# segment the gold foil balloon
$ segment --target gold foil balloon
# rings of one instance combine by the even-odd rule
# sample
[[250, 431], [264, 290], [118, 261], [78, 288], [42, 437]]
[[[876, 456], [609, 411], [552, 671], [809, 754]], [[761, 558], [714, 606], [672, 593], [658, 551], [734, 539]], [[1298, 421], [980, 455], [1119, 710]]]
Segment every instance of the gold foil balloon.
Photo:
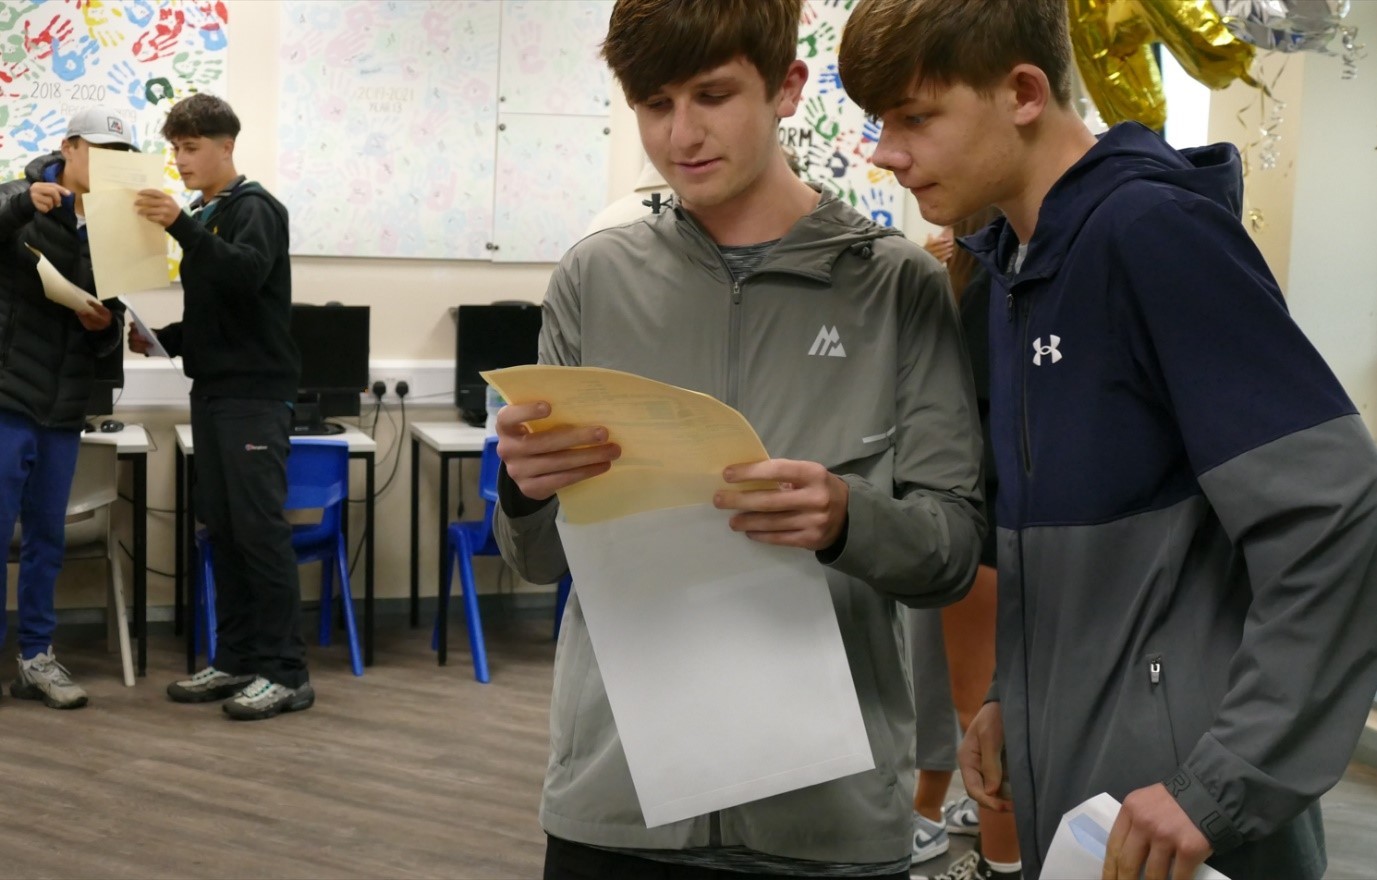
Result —
[[1131, 119], [1159, 131], [1165, 123], [1167, 109], [1158, 68], [1150, 46], [1159, 40], [1193, 78], [1214, 89], [1224, 88], [1236, 79], [1258, 86], [1249, 73], [1256, 49], [1229, 30], [1212, 0], [1068, 0], [1071, 36], [1078, 67], [1090, 95], [1107, 125]]
[[1193, 78], [1213, 89], [1223, 89], [1237, 78], [1256, 87], [1249, 73], [1255, 54], [1255, 46], [1240, 39], [1228, 28], [1211, 0], [1136, 0], [1155, 35]]
[[1135, 0], [1069, 0], [1071, 38], [1077, 65], [1088, 92], [1105, 122], [1110, 125], [1127, 120], [1137, 121], [1151, 128], [1160, 129], [1165, 125], [1166, 107], [1159, 71], [1150, 51], [1151, 31]]

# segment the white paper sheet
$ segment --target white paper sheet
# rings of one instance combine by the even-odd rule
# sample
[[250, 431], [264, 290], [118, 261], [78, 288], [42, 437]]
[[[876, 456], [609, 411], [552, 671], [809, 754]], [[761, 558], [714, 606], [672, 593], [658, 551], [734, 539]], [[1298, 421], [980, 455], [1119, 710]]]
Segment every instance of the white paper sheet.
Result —
[[[1102, 793], [1079, 805], [1065, 814], [1059, 824], [1043, 864], [1042, 877], [1068, 880], [1100, 880], [1109, 836], [1121, 806], [1117, 799], [1106, 793]], [[1201, 865], [1194, 875], [1194, 880], [1230, 880], [1226, 876], [1206, 865]]]
[[148, 354], [152, 356], [158, 356], [171, 358], [171, 356], [162, 345], [155, 334], [142, 320], [137, 314], [132, 305], [125, 296], [117, 298], [125, 305], [127, 325], [135, 327], [141, 336], [148, 340], [151, 344]]
[[133, 190], [108, 190], [88, 193], [83, 198], [92, 264], [97, 290], [106, 298], [131, 292], [166, 288], [170, 284], [168, 266], [166, 232], [161, 226], [138, 215], [134, 207], [135, 194]]
[[170, 283], [166, 232], [160, 225], [138, 215], [134, 205], [139, 189], [162, 189], [165, 158], [160, 154], [93, 149], [90, 153], [90, 192], [83, 197], [96, 289], [106, 298], [136, 291], [166, 288]]
[[646, 824], [653, 827], [874, 768], [873, 759], [823, 570], [810, 552], [761, 544], [729, 530], [727, 512], [705, 505], [651, 511], [590, 524], [558, 526]]
[[24, 246], [38, 258], [37, 270], [46, 298], [78, 313], [84, 313], [89, 309], [89, 304], [98, 302], [97, 298], [88, 292], [78, 287], [64, 276], [40, 251], [28, 244]]

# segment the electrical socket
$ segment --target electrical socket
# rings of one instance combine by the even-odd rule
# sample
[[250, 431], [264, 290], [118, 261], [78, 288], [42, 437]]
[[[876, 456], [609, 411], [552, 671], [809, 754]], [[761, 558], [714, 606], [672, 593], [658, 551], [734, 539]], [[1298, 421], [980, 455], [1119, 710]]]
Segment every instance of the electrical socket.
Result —
[[382, 382], [386, 388], [382, 400], [383, 405], [395, 405], [400, 403], [401, 399], [396, 393], [396, 389], [399, 382], [407, 384], [411, 389], [415, 387], [415, 378], [406, 372], [386, 371], [380, 371], [370, 375], [368, 389], [363, 396], [363, 404], [368, 405], [375, 405], [378, 401], [371, 390], [375, 383]]

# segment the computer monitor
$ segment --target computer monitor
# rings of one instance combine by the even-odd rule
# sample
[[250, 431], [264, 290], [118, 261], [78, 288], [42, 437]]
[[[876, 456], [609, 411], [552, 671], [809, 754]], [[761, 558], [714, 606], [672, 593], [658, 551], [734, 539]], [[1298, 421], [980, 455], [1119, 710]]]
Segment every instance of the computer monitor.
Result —
[[530, 303], [505, 302], [486, 305], [460, 305], [456, 311], [456, 343], [455, 403], [466, 421], [474, 425], [483, 425], [486, 418], [486, 384], [480, 375], [482, 371], [536, 362], [541, 321], [541, 306]]
[[96, 359], [93, 383], [87, 400], [84, 415], [89, 416], [100, 416], [112, 414], [116, 389], [122, 388], [124, 379], [123, 365], [124, 357], [123, 345], [119, 345], [109, 353]]
[[369, 377], [369, 306], [361, 306], [292, 304], [290, 332], [301, 357], [301, 373], [298, 396], [294, 413], [293, 434], [330, 434], [343, 432], [343, 426], [324, 421], [328, 417], [355, 416], [360, 415], [360, 394], [367, 389]]

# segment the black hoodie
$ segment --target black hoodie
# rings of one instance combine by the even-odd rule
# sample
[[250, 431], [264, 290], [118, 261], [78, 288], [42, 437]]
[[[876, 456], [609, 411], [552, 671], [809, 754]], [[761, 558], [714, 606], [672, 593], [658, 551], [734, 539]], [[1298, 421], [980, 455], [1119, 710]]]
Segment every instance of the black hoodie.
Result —
[[184, 292], [183, 320], [155, 331], [170, 355], [182, 355], [186, 374], [194, 380], [192, 396], [206, 398], [214, 397], [296, 400], [300, 370], [299, 355], [290, 335], [291, 275], [288, 253], [288, 217], [286, 208], [255, 182], [240, 182], [194, 215], [182, 215], [167, 230], [184, 249], [181, 275]]

